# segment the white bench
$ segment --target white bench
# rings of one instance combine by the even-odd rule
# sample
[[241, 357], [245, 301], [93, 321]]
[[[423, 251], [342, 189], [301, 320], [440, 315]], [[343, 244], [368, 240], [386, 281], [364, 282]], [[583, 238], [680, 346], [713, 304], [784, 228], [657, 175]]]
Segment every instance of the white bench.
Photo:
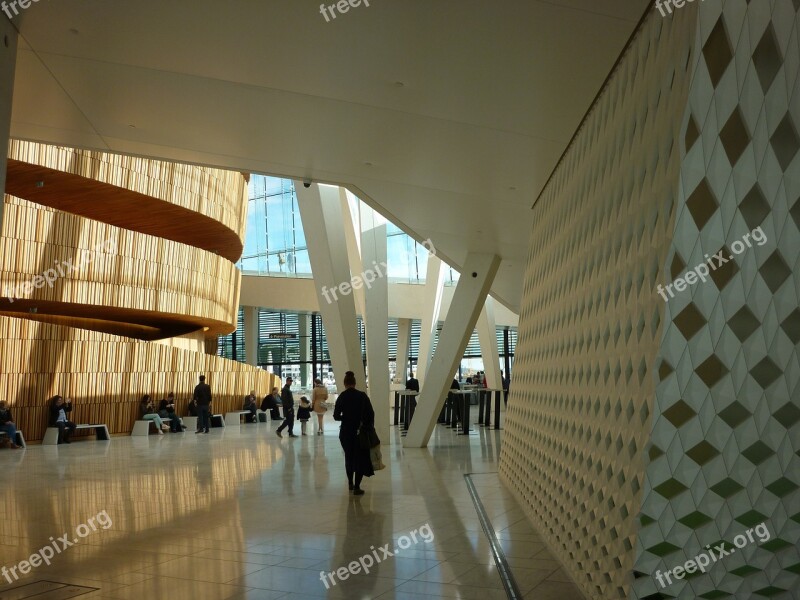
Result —
[[[99, 441], [110, 441], [110, 437], [107, 426], [106, 424], [76, 424], [76, 431], [88, 429], [94, 429], [96, 434], [96, 439]], [[58, 445], [59, 431], [58, 427], [48, 427], [41, 445]]]
[[238, 411], [233, 411], [226, 413], [223, 422], [223, 426], [230, 427], [240, 428], [241, 422], [241, 416], [244, 415], [251, 414], [249, 410], [242, 410]]
[[[137, 420], [134, 425], [131, 436], [148, 436], [150, 429], [150, 424], [157, 427], [154, 420], [146, 420]], [[171, 418], [161, 418], [162, 422], [167, 424], [171, 422]]]
[[[28, 448], [25, 441], [24, 436], [21, 430], [16, 430], [16, 438], [15, 442], [17, 446], [24, 448]], [[0, 436], [9, 436], [6, 432], [0, 430]]]

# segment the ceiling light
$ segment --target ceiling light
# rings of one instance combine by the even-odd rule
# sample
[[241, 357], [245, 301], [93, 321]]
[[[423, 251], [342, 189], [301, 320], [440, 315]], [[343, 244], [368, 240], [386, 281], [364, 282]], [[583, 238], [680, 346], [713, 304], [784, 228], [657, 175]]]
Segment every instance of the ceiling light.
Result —
[[38, 181], [35, 183], [35, 187], [38, 188], [43, 188], [44, 186], [44, 181]]
[[406, 84], [404, 82], [400, 81], [395, 81], [394, 86], [395, 84], [395, 87], [401, 88], [405, 87]]

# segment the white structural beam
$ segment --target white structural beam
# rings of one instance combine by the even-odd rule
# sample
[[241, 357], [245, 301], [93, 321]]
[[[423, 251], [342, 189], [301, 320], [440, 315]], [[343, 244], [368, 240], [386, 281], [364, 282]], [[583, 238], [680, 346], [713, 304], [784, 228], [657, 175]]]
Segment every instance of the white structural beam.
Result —
[[477, 329], [486, 378], [488, 387], [494, 389], [502, 389], [502, 385], [499, 362], [499, 355], [497, 343], [496, 324], [493, 298], [489, 296], [486, 301], [477, 321]]
[[[0, 191], [5, 190], [6, 185], [6, 172], [11, 119], [17, 47], [17, 32], [10, 20], [2, 16], [0, 20]], [[0, 229], [2, 229], [4, 205], [0, 200]]]
[[258, 362], [258, 338], [259, 334], [258, 321], [258, 308], [251, 306], [243, 306], [244, 317], [243, 321], [245, 344], [245, 360], [248, 365], [256, 366]]
[[404, 318], [400, 318], [396, 320], [398, 325], [397, 342], [396, 373], [395, 378], [399, 383], [405, 383], [408, 376], [408, 372], [411, 325], [411, 319]]
[[[343, 217], [345, 238], [346, 242], [348, 258], [351, 272], [354, 275], [363, 273], [364, 269], [362, 265], [361, 250], [361, 239], [357, 232], [361, 231], [359, 223], [360, 219], [357, 210], [355, 214], [351, 210], [347, 195], [347, 189], [339, 187], [339, 198]], [[353, 294], [355, 302], [357, 314], [360, 314], [365, 320], [365, 292], [363, 287], [353, 288]]]
[[421, 320], [421, 328], [418, 355], [418, 362], [416, 376], [422, 386], [423, 385], [432, 356], [435, 340], [435, 335], [440, 313], [444, 284], [445, 268], [442, 262], [437, 256], [430, 254], [428, 258], [426, 280], [424, 287], [424, 295], [423, 316]]
[[345, 226], [339, 194], [339, 188], [314, 184], [307, 188], [300, 182], [295, 182], [298, 204], [304, 229], [319, 307], [326, 333], [330, 355], [338, 390], [344, 391], [343, 381], [344, 373], [349, 370], [354, 371], [359, 387], [364, 388], [365, 372], [362, 360], [345, 235]]
[[415, 414], [404, 442], [406, 448], [425, 447], [429, 440], [456, 370], [466, 348], [499, 266], [501, 260], [497, 255], [469, 253], [466, 258], [456, 289], [455, 294], [425, 381], [422, 385]]
[[385, 219], [365, 204], [361, 203], [360, 214], [361, 236], [361, 251], [365, 296], [365, 310], [364, 314], [367, 349], [367, 367], [369, 375], [369, 392], [375, 412], [375, 425], [377, 433], [383, 443], [388, 444], [390, 439], [389, 414], [390, 400], [390, 389], [388, 355], [388, 281], [386, 269], [387, 259], [387, 225]]

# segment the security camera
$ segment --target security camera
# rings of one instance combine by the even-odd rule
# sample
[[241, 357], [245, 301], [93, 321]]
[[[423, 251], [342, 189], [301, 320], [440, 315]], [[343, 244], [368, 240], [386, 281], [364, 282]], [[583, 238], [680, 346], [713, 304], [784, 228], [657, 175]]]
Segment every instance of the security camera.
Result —
[[303, 184], [305, 188], [310, 188], [312, 184], [312, 181], [309, 179], [307, 179], [303, 181]]

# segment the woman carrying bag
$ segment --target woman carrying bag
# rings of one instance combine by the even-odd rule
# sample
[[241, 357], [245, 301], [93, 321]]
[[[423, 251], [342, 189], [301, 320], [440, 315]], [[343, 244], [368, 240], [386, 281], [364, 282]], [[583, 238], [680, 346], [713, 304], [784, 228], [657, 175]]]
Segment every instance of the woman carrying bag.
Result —
[[312, 397], [312, 410], [317, 417], [318, 425], [317, 435], [323, 435], [323, 421], [325, 413], [328, 409], [325, 403], [328, 398], [328, 391], [319, 379], [315, 379]]
[[346, 390], [338, 396], [334, 410], [334, 419], [341, 422], [339, 438], [345, 455], [345, 464], [349, 488], [356, 495], [363, 495], [364, 491], [360, 486], [362, 479], [374, 475], [374, 471], [370, 455], [370, 448], [364, 448], [361, 439], [371, 428], [374, 433], [374, 412], [369, 398], [365, 393], [355, 389], [356, 383], [353, 371], [347, 371], [343, 381]]

